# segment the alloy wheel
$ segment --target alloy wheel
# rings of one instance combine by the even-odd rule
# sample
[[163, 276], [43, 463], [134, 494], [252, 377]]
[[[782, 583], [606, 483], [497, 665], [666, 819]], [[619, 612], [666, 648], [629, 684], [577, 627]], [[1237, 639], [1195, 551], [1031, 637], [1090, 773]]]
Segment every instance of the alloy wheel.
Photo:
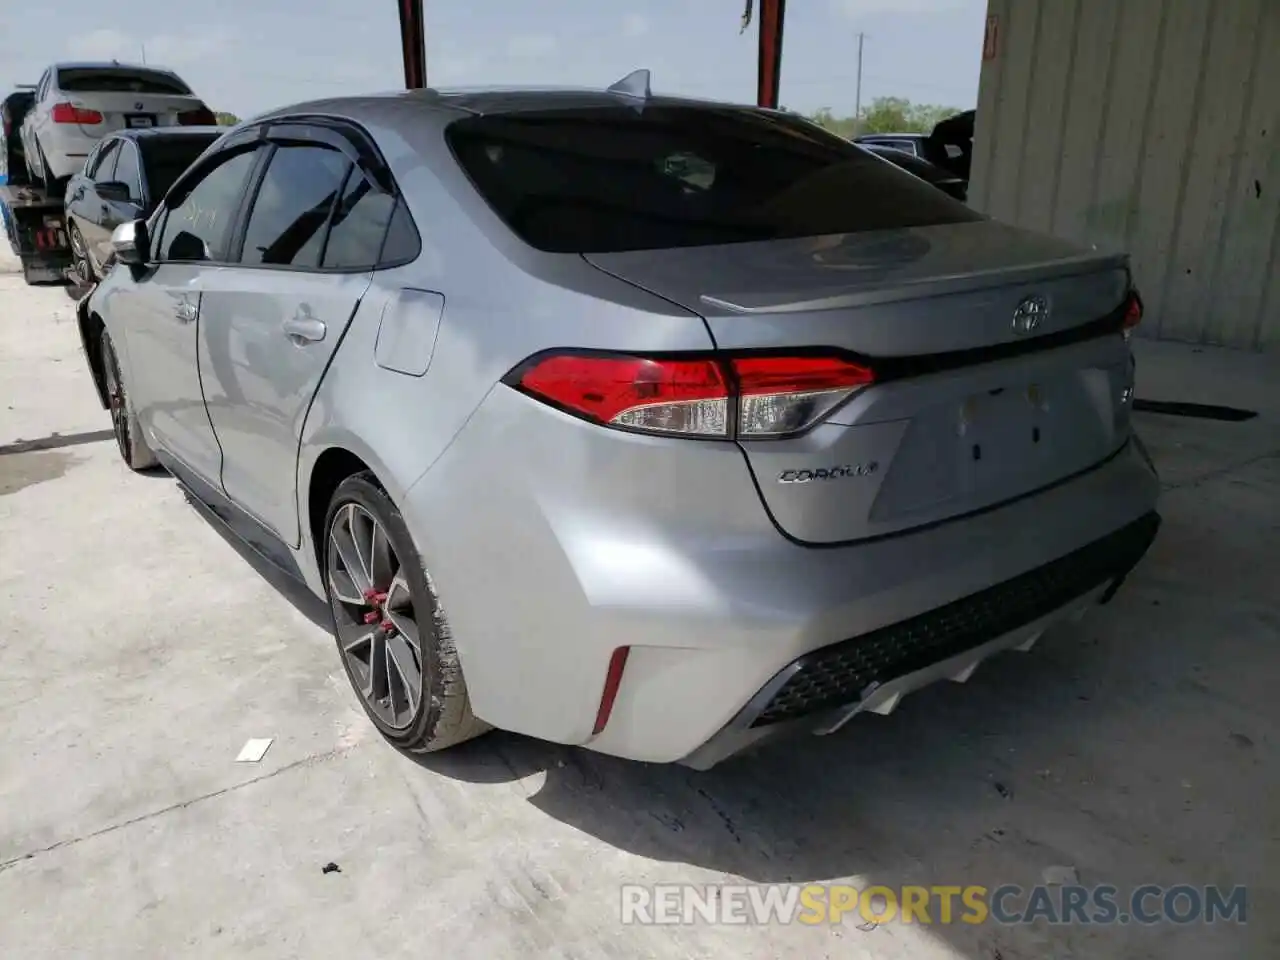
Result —
[[82, 287], [93, 283], [93, 275], [91, 266], [89, 262], [87, 252], [80, 232], [76, 226], [70, 225], [68, 233], [73, 256], [74, 269]]
[[131, 460], [127, 400], [119, 372], [118, 363], [114, 350], [108, 341], [104, 343], [103, 356], [104, 378], [114, 436], [121, 454], [128, 464]]
[[406, 573], [383, 525], [362, 505], [349, 501], [334, 513], [328, 536], [327, 580], [338, 641], [354, 683], [372, 713], [392, 730], [406, 729], [416, 718], [424, 689], [422, 642]]

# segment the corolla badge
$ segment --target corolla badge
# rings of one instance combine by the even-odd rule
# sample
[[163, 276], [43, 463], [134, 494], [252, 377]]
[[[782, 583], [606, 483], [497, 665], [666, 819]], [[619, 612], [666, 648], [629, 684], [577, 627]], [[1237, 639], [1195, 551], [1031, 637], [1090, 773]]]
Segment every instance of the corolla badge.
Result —
[[1047, 322], [1050, 312], [1050, 305], [1048, 299], [1041, 295], [1034, 295], [1025, 298], [1020, 302], [1013, 313], [1012, 322], [1012, 328], [1015, 334], [1023, 335], [1033, 332]]
[[864, 463], [839, 465], [825, 468], [805, 469], [789, 469], [782, 471], [778, 478], [778, 483], [801, 483], [869, 476], [878, 470], [879, 464], [874, 461]]

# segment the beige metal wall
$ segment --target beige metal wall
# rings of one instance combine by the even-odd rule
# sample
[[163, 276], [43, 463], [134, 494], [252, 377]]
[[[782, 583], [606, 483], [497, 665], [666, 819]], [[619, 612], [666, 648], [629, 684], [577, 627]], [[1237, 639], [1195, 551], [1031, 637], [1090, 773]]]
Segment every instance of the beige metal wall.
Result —
[[1135, 275], [1147, 305], [1146, 335], [1280, 352], [1280, 0], [989, 0], [996, 33], [981, 73], [971, 203], [998, 218], [1068, 237], [1123, 246], [1132, 253]]

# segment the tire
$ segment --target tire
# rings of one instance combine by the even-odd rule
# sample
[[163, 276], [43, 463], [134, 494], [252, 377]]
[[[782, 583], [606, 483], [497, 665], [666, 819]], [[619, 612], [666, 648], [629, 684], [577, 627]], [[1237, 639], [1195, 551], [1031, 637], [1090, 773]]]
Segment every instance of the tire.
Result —
[[325, 521], [322, 568], [338, 652], [351, 685], [367, 715], [384, 737], [400, 750], [421, 753], [443, 750], [486, 732], [490, 727], [472, 714], [466, 685], [446, 614], [401, 514], [370, 472], [347, 477], [333, 494]]
[[112, 419], [113, 431], [121, 458], [132, 471], [142, 471], [155, 467], [158, 461], [143, 437], [135, 412], [124, 385], [116, 353], [108, 331], [104, 328], [101, 333], [100, 346], [105, 390]]
[[72, 250], [74, 266], [83, 286], [89, 286], [100, 280], [88, 254], [88, 249], [79, 228], [68, 215], [67, 220], [68, 237]]
[[37, 140], [33, 136], [33, 143], [40, 160], [41, 170], [40, 176], [36, 177], [32, 171], [32, 182], [39, 182], [40, 185], [47, 193], [51, 185], [48, 163], [42, 147]]

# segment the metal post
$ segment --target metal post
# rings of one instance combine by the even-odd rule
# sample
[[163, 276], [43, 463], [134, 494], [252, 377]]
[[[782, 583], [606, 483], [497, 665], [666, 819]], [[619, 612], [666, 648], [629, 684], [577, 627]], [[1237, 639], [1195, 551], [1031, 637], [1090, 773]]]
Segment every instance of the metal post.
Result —
[[426, 87], [426, 59], [424, 21], [424, 0], [398, 0], [405, 83], [406, 89], [420, 89]]
[[786, 0], [761, 0], [759, 21], [757, 105], [762, 107], [777, 108], [779, 91], [785, 6]]
[[863, 66], [863, 52], [865, 35], [862, 31], [857, 34], [858, 39], [857, 54], [857, 69], [855, 93], [854, 134], [861, 133], [861, 101]]

